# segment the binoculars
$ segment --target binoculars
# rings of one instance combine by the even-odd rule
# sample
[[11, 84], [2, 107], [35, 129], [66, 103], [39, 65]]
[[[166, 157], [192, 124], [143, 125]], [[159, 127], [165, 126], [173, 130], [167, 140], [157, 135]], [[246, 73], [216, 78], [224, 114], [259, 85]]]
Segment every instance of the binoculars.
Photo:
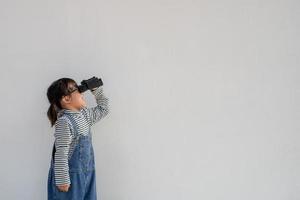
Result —
[[103, 85], [103, 83], [101, 79], [102, 78], [98, 78], [94, 76], [95, 77], [89, 78], [91, 79], [83, 80], [81, 81], [81, 85], [78, 86], [78, 90], [81, 94], [82, 93], [88, 90], [91, 90]]

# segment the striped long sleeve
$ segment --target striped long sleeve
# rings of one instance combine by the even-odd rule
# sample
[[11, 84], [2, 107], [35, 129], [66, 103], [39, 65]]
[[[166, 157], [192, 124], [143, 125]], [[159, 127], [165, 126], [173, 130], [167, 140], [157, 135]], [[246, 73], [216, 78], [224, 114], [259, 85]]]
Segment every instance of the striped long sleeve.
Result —
[[56, 185], [69, 184], [70, 184], [69, 170], [68, 161], [68, 154], [70, 146], [70, 144], [72, 140], [71, 130], [67, 120], [65, 117], [61, 117], [56, 121], [55, 128], [55, 145], [56, 149], [55, 156], [55, 161], [54, 165], [55, 177]]
[[81, 111], [85, 112], [85, 113], [87, 117], [87, 121], [89, 122], [90, 126], [94, 125], [96, 122], [100, 121], [100, 119], [104, 118], [109, 112], [109, 98], [104, 94], [103, 89], [103, 85], [91, 91], [92, 93], [95, 97], [97, 105], [95, 107], [91, 107], [91, 108], [86, 107]]

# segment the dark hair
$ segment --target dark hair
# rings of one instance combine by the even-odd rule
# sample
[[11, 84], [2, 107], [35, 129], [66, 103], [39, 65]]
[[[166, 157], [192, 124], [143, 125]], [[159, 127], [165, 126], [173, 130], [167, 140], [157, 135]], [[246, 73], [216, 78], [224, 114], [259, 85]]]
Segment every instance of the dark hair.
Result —
[[51, 126], [52, 128], [55, 123], [57, 119], [57, 114], [60, 108], [61, 110], [62, 108], [62, 107], [60, 103], [61, 98], [70, 94], [71, 94], [70, 87], [70, 85], [74, 85], [78, 87], [77, 82], [70, 78], [60, 78], [52, 83], [47, 90], [47, 95], [50, 105], [50, 106], [47, 112], [48, 119], [50, 120]]

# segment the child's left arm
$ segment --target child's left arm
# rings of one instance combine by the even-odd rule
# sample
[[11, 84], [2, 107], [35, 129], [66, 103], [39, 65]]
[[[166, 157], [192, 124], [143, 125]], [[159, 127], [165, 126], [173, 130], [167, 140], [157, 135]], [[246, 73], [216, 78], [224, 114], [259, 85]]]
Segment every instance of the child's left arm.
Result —
[[84, 114], [86, 114], [87, 120], [91, 126], [102, 119], [103, 118], [109, 113], [109, 98], [104, 94], [103, 89], [103, 85], [93, 90], [91, 90], [92, 94], [94, 95], [96, 100], [97, 106], [89, 108], [88, 107], [84, 107], [83, 110]]

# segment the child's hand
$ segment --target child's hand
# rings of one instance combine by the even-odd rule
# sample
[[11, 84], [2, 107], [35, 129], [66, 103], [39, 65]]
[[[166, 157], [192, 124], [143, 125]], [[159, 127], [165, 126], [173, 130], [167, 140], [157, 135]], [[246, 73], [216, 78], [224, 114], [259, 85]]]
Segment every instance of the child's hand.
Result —
[[96, 88], [92, 88], [91, 91], [95, 91], [98, 87], [94, 87]]
[[65, 184], [63, 185], [59, 185], [57, 186], [59, 190], [59, 191], [64, 192], [68, 192], [70, 185], [69, 184]]

